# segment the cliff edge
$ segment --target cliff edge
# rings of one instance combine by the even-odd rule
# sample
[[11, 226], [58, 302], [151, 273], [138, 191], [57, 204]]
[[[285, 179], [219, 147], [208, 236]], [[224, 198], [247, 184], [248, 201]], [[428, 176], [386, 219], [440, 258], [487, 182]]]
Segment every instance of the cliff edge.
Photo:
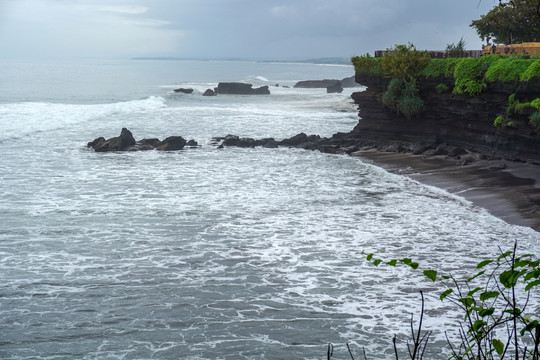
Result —
[[409, 119], [390, 110], [383, 104], [382, 97], [390, 81], [381, 75], [363, 74], [356, 72], [356, 82], [367, 87], [365, 91], [352, 93], [352, 97], [358, 106], [360, 119], [350, 135], [367, 145], [378, 147], [398, 144], [412, 152], [416, 150], [433, 148], [440, 144], [456, 146], [494, 158], [500, 157], [508, 160], [540, 163], [540, 135], [537, 129], [527, 123], [527, 112], [513, 114], [514, 121], [510, 124], [498, 127], [493, 124], [496, 118], [508, 112], [509, 97], [520, 99], [532, 99], [540, 97], [540, 79], [536, 78], [526, 82], [500, 82], [488, 83], [482, 93], [472, 96], [468, 94], [456, 94], [446, 89], [452, 89], [453, 85], [448, 78], [432, 78], [422, 77], [418, 78], [419, 94], [424, 102], [424, 108], [421, 113]]

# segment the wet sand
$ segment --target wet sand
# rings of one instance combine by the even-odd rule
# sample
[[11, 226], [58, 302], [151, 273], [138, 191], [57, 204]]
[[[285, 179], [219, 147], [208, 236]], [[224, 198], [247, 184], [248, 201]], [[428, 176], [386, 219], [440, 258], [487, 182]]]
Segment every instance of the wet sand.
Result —
[[457, 160], [441, 156], [425, 157], [418, 155], [399, 153], [380, 152], [375, 150], [357, 151], [350, 156], [358, 157], [363, 161], [383, 168], [390, 172], [407, 176], [422, 183], [440, 188], [452, 193], [463, 197], [480, 207], [485, 208], [489, 213], [502, 219], [508, 223], [532, 228], [540, 232], [540, 165], [500, 160], [493, 161], [483, 160], [464, 166], [456, 166]]

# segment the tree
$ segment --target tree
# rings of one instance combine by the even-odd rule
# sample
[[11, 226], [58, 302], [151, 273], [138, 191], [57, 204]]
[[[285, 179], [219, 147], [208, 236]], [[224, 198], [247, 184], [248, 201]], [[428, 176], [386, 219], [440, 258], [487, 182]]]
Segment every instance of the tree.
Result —
[[417, 78], [430, 61], [431, 57], [427, 51], [419, 51], [413, 44], [409, 43], [408, 45], [397, 45], [393, 48], [387, 49], [382, 59], [381, 64], [382, 70], [392, 78], [403, 80], [411, 84], [415, 84]]
[[478, 20], [473, 21], [470, 26], [474, 28], [483, 41], [486, 38], [492, 38], [494, 43], [504, 43], [508, 44], [515, 43], [540, 41], [540, 2], [537, 0], [514, 0], [507, 2], [501, 2]]

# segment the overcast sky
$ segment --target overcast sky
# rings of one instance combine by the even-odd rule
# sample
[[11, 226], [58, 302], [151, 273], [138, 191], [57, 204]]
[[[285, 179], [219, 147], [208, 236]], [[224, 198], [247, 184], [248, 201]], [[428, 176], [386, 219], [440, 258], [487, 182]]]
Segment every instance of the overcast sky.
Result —
[[496, 5], [496, 0], [89, 0], [0, 0], [0, 57], [22, 58], [85, 57], [128, 58], [140, 56], [167, 56], [191, 58], [230, 58], [286, 60], [326, 57], [347, 57], [410, 42], [422, 49], [444, 49], [447, 44], [457, 42], [463, 36], [469, 50], [481, 48], [481, 41], [469, 24]]

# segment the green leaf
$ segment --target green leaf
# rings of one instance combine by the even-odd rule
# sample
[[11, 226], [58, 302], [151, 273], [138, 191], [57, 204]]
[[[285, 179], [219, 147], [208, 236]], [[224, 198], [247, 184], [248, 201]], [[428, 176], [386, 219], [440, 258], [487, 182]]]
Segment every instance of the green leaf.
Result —
[[492, 262], [494, 261], [492, 260], [485, 260], [481, 262], [476, 266], [476, 269], [479, 269], [487, 265]]
[[472, 290], [467, 293], [467, 296], [472, 297], [472, 295], [473, 295], [477, 292], [481, 290], [483, 290], [483, 288], [481, 287], [476, 287], [476, 288]]
[[409, 264], [410, 267], [416, 270], [418, 268], [419, 264], [415, 262], [411, 262], [413, 263]]
[[526, 332], [530, 332], [534, 329], [536, 329], [539, 325], [539, 324], [538, 320], [534, 320], [526, 325], [526, 327], [522, 329], [520, 333], [522, 337], [525, 333]]
[[483, 320], [479, 319], [475, 321], [472, 326], [472, 329], [477, 332], [486, 324]]
[[484, 317], [489, 316], [493, 314], [495, 309], [492, 306], [491, 308], [485, 309], [481, 309], [478, 313], [480, 317]]
[[515, 286], [519, 277], [521, 274], [520, 272], [515, 270], [510, 269], [500, 274], [499, 279], [502, 284], [507, 288], [511, 288]]
[[529, 272], [525, 275], [524, 280], [527, 281], [531, 280], [533, 278], [540, 278], [540, 269], [536, 269], [534, 270]]
[[374, 265], [377, 266], [383, 261], [379, 259], [375, 259], [373, 262]]
[[481, 271], [475, 275], [471, 277], [466, 280], [468, 283], [475, 279], [476, 278], [484, 274], [485, 272], [486, 271]]
[[437, 275], [437, 271], [435, 270], [424, 270], [423, 273], [424, 275], [434, 282], [436, 281]]
[[366, 259], [367, 261], [371, 261], [372, 257], [373, 259], [374, 254], [372, 253], [371, 253], [367, 255]]
[[513, 308], [506, 310], [504, 312], [512, 315], [519, 316], [521, 313], [522, 312], [521, 309], [517, 308], [511, 309]]
[[487, 291], [480, 294], [480, 299], [481, 301], [485, 301], [489, 299], [498, 297], [499, 294], [501, 294], [497, 291]]
[[502, 355], [504, 351], [504, 343], [497, 339], [493, 339], [492, 342], [493, 347], [494, 347], [497, 352], [499, 356], [503, 356]]
[[387, 265], [394, 266], [394, 268], [397, 264], [397, 260], [395, 259], [394, 259], [386, 263]]
[[531, 282], [526, 285], [525, 290], [525, 291], [529, 291], [532, 288], [536, 286], [540, 285], [540, 279], [538, 279], [536, 280]]
[[500, 259], [505, 258], [507, 257], [513, 253], [513, 251], [508, 251], [500, 255], [497, 259], [498, 260], [502, 260]]
[[470, 308], [473, 305], [474, 301], [473, 299], [469, 297], [464, 297], [466, 298], [460, 298], [459, 300], [466, 308]]
[[448, 289], [443, 292], [442, 292], [440, 296], [440, 300], [443, 301], [447, 296], [453, 292], [453, 290], [452, 289]]
[[403, 263], [403, 264], [410, 265], [412, 262], [413, 261], [409, 258], [404, 258], [399, 261]]

